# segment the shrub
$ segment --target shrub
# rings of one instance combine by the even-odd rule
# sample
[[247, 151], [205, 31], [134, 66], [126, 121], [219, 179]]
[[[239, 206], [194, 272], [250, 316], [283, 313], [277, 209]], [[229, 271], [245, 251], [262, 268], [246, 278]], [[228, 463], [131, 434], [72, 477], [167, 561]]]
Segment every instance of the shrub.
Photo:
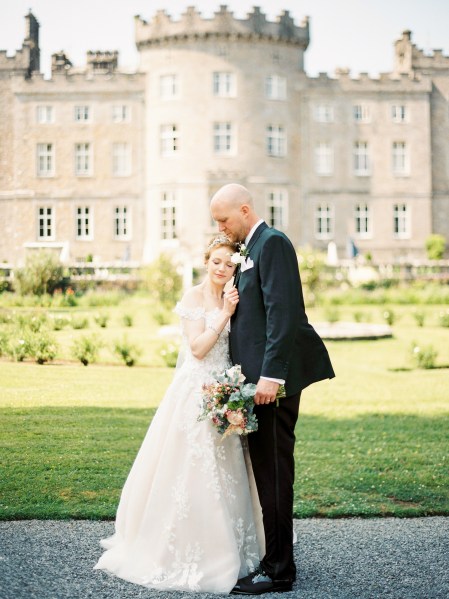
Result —
[[122, 318], [123, 323], [125, 327], [132, 327], [133, 325], [133, 316], [129, 314], [124, 314]]
[[142, 351], [139, 347], [130, 343], [125, 337], [122, 341], [116, 341], [114, 344], [114, 353], [118, 355], [123, 361], [126, 365], [130, 367], [134, 365], [137, 361], [138, 357], [141, 355]]
[[86, 366], [90, 363], [93, 363], [97, 360], [99, 351], [102, 346], [101, 340], [97, 336], [91, 335], [93, 336], [83, 336], [74, 341], [72, 348], [72, 355], [84, 365]]
[[5, 310], [6, 311], [2, 310], [0, 312], [0, 324], [10, 324], [12, 321], [12, 317], [11, 313]]
[[382, 314], [385, 321], [388, 325], [392, 326], [394, 323], [396, 319], [396, 316], [393, 310], [391, 309], [386, 309]]
[[416, 367], [420, 369], [431, 369], [435, 368], [435, 361], [437, 356], [437, 352], [432, 345], [421, 347], [414, 342], [412, 344], [412, 358]]
[[179, 351], [179, 344], [171, 342], [173, 343], [166, 343], [161, 347], [160, 354], [166, 366], [172, 368], [176, 367]]
[[105, 313], [99, 313], [94, 316], [95, 323], [102, 328], [106, 328], [109, 320], [109, 315]]
[[178, 271], [176, 266], [169, 256], [161, 254], [159, 258], [143, 271], [144, 286], [148, 291], [151, 297], [158, 303], [168, 309], [173, 308], [180, 297], [182, 289], [182, 278]]
[[78, 330], [88, 328], [89, 324], [89, 321], [87, 317], [75, 316], [76, 317], [72, 317], [71, 324], [72, 328]]
[[440, 326], [445, 327], [449, 327], [449, 310], [447, 309], [444, 311], [440, 312], [439, 318], [439, 322]]
[[302, 282], [308, 292], [308, 304], [314, 304], [320, 290], [325, 286], [324, 279], [325, 255], [310, 248], [300, 248], [297, 253], [298, 259]]
[[340, 313], [338, 309], [334, 307], [328, 307], [325, 311], [325, 315], [326, 321], [332, 324], [338, 322], [340, 319]]
[[31, 332], [36, 333], [40, 331], [44, 328], [48, 321], [47, 316], [43, 313], [37, 314], [27, 315], [22, 325], [24, 327], [28, 327]]
[[124, 299], [125, 295], [123, 292], [111, 291], [98, 291], [90, 290], [83, 296], [80, 303], [88, 307], [112, 306], [116, 306]]
[[49, 335], [45, 333], [41, 333], [34, 335], [34, 336], [31, 342], [31, 354], [35, 360], [39, 364], [43, 364], [52, 361], [57, 356], [58, 347], [54, 339]]
[[153, 310], [152, 315], [153, 319], [161, 326], [169, 324], [171, 321], [172, 315], [169, 311], [162, 308], [158, 308], [160, 309]]
[[70, 319], [64, 316], [61, 316], [50, 314], [51, 321], [53, 330], [58, 331], [62, 330], [64, 328], [70, 324]]
[[71, 287], [68, 287], [64, 294], [60, 289], [56, 289], [54, 294], [54, 298], [53, 305], [61, 307], [74, 307], [78, 305], [78, 299], [75, 293]]
[[27, 358], [32, 356], [32, 344], [31, 346], [29, 335], [23, 334], [23, 331], [18, 331], [11, 335], [7, 348], [7, 353], [12, 359], [16, 361], [21, 362]]
[[23, 269], [17, 269], [14, 273], [14, 286], [20, 295], [35, 295], [40, 296], [46, 294], [53, 294], [56, 288], [61, 288], [65, 285], [62, 266], [53, 252], [44, 250], [40, 250], [28, 255]]
[[428, 236], [425, 242], [426, 253], [429, 260], [439, 260], [443, 259], [444, 254], [445, 250], [446, 240], [444, 236], [437, 234], [432, 234]]
[[9, 340], [10, 334], [5, 331], [1, 331], [0, 329], [0, 357], [2, 357], [6, 355], [9, 355]]
[[425, 322], [426, 314], [424, 311], [420, 310], [416, 310], [413, 312], [413, 316], [416, 322], [417, 326], [422, 327], [423, 327]]

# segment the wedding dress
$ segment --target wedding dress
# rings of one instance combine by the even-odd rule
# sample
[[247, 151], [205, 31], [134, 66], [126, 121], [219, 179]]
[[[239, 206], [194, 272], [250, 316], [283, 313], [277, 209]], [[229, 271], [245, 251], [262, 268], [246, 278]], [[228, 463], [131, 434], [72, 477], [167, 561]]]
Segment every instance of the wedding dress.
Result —
[[[238, 579], [255, 569], [264, 553], [264, 540], [261, 512], [245, 441], [236, 435], [221, 439], [209, 420], [197, 422], [200, 410], [202, 384], [213, 381], [212, 374], [222, 372], [231, 365], [228, 350], [229, 329], [225, 328], [205, 358], [200, 360], [193, 356], [183, 334], [185, 356], [155, 415], [123, 488], [116, 517], [115, 535], [100, 542], [107, 549], [95, 566], [126, 580], [148, 587], [157, 589], [220, 593], [229, 593]], [[207, 312], [201, 307], [191, 309], [178, 304], [175, 309], [183, 321], [204, 318], [206, 326], [216, 320], [218, 308]]]

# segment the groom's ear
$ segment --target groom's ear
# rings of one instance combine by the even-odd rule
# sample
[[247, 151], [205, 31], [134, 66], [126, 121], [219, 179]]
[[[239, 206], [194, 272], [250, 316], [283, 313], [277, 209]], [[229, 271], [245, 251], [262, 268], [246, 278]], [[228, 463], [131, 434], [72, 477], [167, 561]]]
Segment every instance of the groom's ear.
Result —
[[250, 211], [250, 207], [246, 204], [242, 204], [240, 207], [240, 211], [244, 216], [248, 216], [248, 215]]

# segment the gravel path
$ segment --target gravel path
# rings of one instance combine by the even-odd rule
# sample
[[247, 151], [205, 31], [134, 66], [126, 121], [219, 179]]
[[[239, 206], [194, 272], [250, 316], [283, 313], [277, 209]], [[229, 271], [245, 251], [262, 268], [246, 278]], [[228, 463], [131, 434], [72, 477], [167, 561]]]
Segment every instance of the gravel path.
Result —
[[[294, 521], [299, 540], [295, 548], [298, 568], [298, 579], [291, 593], [265, 595], [267, 598], [336, 599], [447, 599], [449, 595], [449, 518], [431, 517], [415, 519], [366, 519], [324, 520], [310, 519]], [[98, 540], [112, 533], [113, 524], [109, 522], [75, 521], [19, 521], [15, 522], [0, 522], [0, 599], [173, 599], [212, 598], [218, 595], [152, 591], [120, 580], [92, 568], [101, 552]]]

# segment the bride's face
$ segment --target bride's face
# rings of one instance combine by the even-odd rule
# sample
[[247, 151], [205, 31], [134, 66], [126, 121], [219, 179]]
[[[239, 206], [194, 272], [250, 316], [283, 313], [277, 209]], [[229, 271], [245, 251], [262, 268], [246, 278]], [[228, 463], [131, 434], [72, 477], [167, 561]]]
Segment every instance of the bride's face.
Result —
[[233, 276], [236, 268], [236, 265], [231, 262], [232, 249], [226, 246], [222, 246], [212, 250], [207, 265], [207, 273], [210, 280], [215, 284], [224, 286]]

